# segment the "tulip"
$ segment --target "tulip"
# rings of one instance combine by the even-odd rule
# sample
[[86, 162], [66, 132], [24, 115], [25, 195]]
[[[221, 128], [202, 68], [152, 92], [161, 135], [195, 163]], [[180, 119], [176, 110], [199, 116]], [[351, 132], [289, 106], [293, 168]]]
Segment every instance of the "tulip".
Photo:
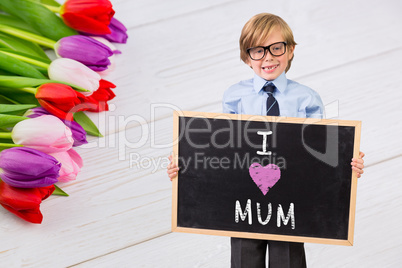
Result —
[[112, 100], [115, 96], [114, 92], [109, 88], [115, 88], [116, 86], [112, 83], [106, 80], [101, 79], [103, 80], [100, 80], [100, 86], [98, 90], [94, 91], [92, 95], [91, 95], [86, 98], [85, 105], [87, 105], [87, 110], [93, 112], [95, 112], [108, 111], [109, 109], [107, 101]]
[[69, 151], [50, 154], [58, 160], [61, 164], [60, 175], [58, 179], [59, 182], [67, 182], [73, 180], [75, 180], [77, 175], [81, 169], [83, 165], [83, 163], [82, 159], [78, 153], [73, 149], [70, 149]]
[[111, 63], [106, 70], [102, 71], [101, 71], [96, 72], [102, 76], [106, 75], [113, 71], [115, 68], [115, 54], [121, 54], [121, 51], [117, 50], [117, 49], [114, 45], [104, 38], [99, 36], [92, 36], [90, 37], [100, 42], [110, 48], [113, 53], [113, 55], [109, 57], [110, 63]]
[[119, 21], [115, 18], [112, 18], [112, 19], [109, 25], [109, 29], [111, 30], [111, 34], [107, 34], [103, 36], [105, 38], [111, 42], [122, 43], [126, 44], [128, 36], [127, 33], [127, 28]]
[[48, 69], [49, 79], [69, 83], [86, 89], [91, 92], [83, 92], [84, 95], [89, 94], [95, 90], [99, 87], [99, 80], [101, 79], [100, 75], [83, 64], [77, 61], [71, 59], [65, 58], [60, 58], [53, 60]]
[[65, 151], [71, 149], [73, 142], [72, 133], [70, 129], [61, 122], [58, 118], [51, 115], [45, 115], [38, 117], [24, 120], [16, 124], [13, 129], [11, 134], [13, 142], [27, 147], [36, 149], [45, 153], [51, 153]]
[[[68, 127], [69, 127], [72, 133], [72, 136], [74, 140], [73, 147], [79, 146], [88, 143], [86, 139], [86, 132], [82, 127], [81, 125], [74, 121], [59, 119]], [[25, 114], [25, 116], [31, 118], [35, 118], [44, 115], [52, 115], [48, 111], [41, 107], [37, 107], [29, 110]]]
[[108, 34], [111, 33], [109, 26], [111, 20], [114, 14], [115, 13], [109, 0], [68, 0], [61, 6], [60, 14], [65, 24], [74, 29], [83, 32], [98, 35]]
[[[113, 53], [114, 54], [121, 54], [121, 51], [116, 48], [116, 46], [103, 37], [101, 36], [89, 36], [92, 38], [100, 42], [109, 48]], [[110, 61], [112, 59], [114, 55], [111, 55], [113, 56], [109, 57]]]
[[[111, 42], [118, 43], [126, 43], [128, 38], [127, 32], [127, 28], [119, 21], [115, 18], [113, 17], [109, 25], [109, 28], [111, 32], [110, 34], [100, 35], [97, 36], [102, 37], [106, 39]], [[83, 33], [81, 34], [88, 35], [84, 33]]]
[[47, 198], [52, 194], [56, 187], [53, 185], [45, 187], [35, 188], [16, 188], [9, 185], [5, 183], [0, 180], [0, 204], [6, 209], [12, 213], [25, 220], [32, 223], [41, 223], [43, 218], [42, 214], [40, 210], [40, 206], [41, 202]]
[[76, 147], [85, 144], [89, 143], [88, 142], [86, 138], [86, 132], [81, 125], [74, 121], [62, 120], [67, 127], [69, 127], [72, 132], [72, 136], [74, 141], [73, 143], [73, 147]]
[[62, 38], [56, 43], [55, 47], [55, 51], [58, 56], [65, 58], [69, 58], [77, 61], [82, 63], [87, 66], [91, 69], [95, 71], [101, 71], [106, 70], [111, 63], [109, 59], [113, 54], [112, 50], [108, 47], [100, 42], [92, 38], [86, 36], [80, 35], [75, 35]]
[[6, 183], [11, 186], [21, 188], [31, 188], [50, 186], [58, 181], [60, 167], [61, 165], [54, 157], [40, 151], [30, 148], [18, 147], [14, 147], [2, 151], [0, 155], [0, 178]]
[[35, 96], [42, 107], [54, 115], [62, 119], [73, 120], [73, 113], [79, 111], [79, 109], [75, 107], [83, 102], [85, 98], [85, 96], [79, 92], [76, 91], [67, 85], [55, 83], [47, 83], [39, 86], [36, 92]]

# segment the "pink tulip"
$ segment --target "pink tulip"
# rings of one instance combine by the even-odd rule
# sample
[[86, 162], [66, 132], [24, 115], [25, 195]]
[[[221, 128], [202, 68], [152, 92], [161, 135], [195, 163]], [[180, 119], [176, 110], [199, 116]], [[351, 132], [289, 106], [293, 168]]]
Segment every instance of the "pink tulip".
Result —
[[74, 141], [72, 137], [72, 132], [61, 120], [54, 116], [50, 115], [44, 115], [39, 117], [21, 121], [15, 125], [12, 131], [12, 139], [15, 144], [23, 145], [27, 147], [36, 149], [45, 153], [49, 153], [62, 152], [71, 149]]
[[58, 160], [61, 164], [61, 168], [59, 174], [58, 181], [61, 182], [65, 182], [73, 180], [75, 180], [77, 175], [81, 169], [83, 165], [83, 163], [82, 159], [78, 153], [73, 149], [70, 149], [69, 151], [55, 153], [49, 154]]
[[77, 61], [71, 59], [65, 58], [60, 58], [53, 60], [48, 69], [49, 79], [55, 80], [72, 84], [81, 87], [92, 92], [81, 92], [85, 95], [89, 95], [99, 87], [99, 80], [101, 79], [100, 75], [83, 64]]

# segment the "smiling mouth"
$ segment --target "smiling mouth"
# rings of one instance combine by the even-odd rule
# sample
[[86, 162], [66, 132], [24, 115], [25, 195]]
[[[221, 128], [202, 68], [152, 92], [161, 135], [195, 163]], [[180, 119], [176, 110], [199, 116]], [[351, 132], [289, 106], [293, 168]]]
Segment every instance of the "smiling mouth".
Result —
[[279, 65], [269, 66], [271, 67], [265, 66], [267, 67], [262, 67], [263, 71], [264, 70], [270, 71], [275, 69], [280, 65], [278, 64]]

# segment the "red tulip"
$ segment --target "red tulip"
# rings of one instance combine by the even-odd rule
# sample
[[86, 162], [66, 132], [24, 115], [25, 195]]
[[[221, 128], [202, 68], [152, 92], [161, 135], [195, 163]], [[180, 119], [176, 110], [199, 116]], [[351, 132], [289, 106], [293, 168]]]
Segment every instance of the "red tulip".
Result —
[[109, 109], [107, 101], [108, 101], [114, 98], [115, 96], [114, 92], [110, 89], [116, 87], [114, 84], [108, 81], [101, 79], [99, 88], [90, 95], [91, 96], [86, 97], [85, 105], [87, 106], [87, 110], [93, 112], [95, 112], [108, 111]]
[[97, 35], [110, 34], [111, 32], [108, 26], [115, 12], [112, 7], [111, 1], [107, 0], [67, 0], [61, 8], [60, 14], [64, 21], [66, 25], [76, 30], [83, 32]]
[[85, 96], [79, 92], [76, 91], [67, 85], [55, 83], [47, 83], [49, 84], [44, 84], [39, 87], [35, 95], [40, 105], [49, 112], [58, 117], [62, 119], [73, 120], [72, 114], [81, 109], [75, 109], [73, 108], [80, 104], [85, 100]]
[[31, 188], [18, 188], [10, 186], [4, 182], [0, 181], [0, 204], [6, 209], [12, 213], [25, 220], [32, 223], [42, 223], [43, 216], [40, 210], [40, 206], [41, 202], [51, 195], [55, 189], [55, 186], [53, 185], [45, 187]]

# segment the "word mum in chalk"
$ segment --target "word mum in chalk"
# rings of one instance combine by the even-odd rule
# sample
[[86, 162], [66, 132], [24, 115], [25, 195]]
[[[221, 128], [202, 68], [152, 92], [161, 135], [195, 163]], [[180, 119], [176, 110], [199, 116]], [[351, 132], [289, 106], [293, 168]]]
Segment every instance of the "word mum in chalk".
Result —
[[[290, 203], [286, 218], [281, 204], [278, 204], [277, 211], [277, 227], [281, 227], [282, 223], [287, 226], [290, 220], [292, 230], [295, 229], [295, 225], [294, 204]], [[235, 222], [239, 224], [239, 220], [246, 221], [246, 217], [248, 220], [248, 224], [252, 226], [252, 221], [253, 217], [252, 216], [251, 199], [248, 199], [245, 208], [243, 213], [243, 211], [239, 200], [236, 200], [235, 207]], [[268, 213], [265, 219], [263, 221], [261, 214], [261, 205], [257, 201], [256, 205], [256, 209], [258, 222], [262, 225], [266, 225], [270, 222], [272, 215], [272, 207], [271, 203], [268, 203], [267, 208]]]

